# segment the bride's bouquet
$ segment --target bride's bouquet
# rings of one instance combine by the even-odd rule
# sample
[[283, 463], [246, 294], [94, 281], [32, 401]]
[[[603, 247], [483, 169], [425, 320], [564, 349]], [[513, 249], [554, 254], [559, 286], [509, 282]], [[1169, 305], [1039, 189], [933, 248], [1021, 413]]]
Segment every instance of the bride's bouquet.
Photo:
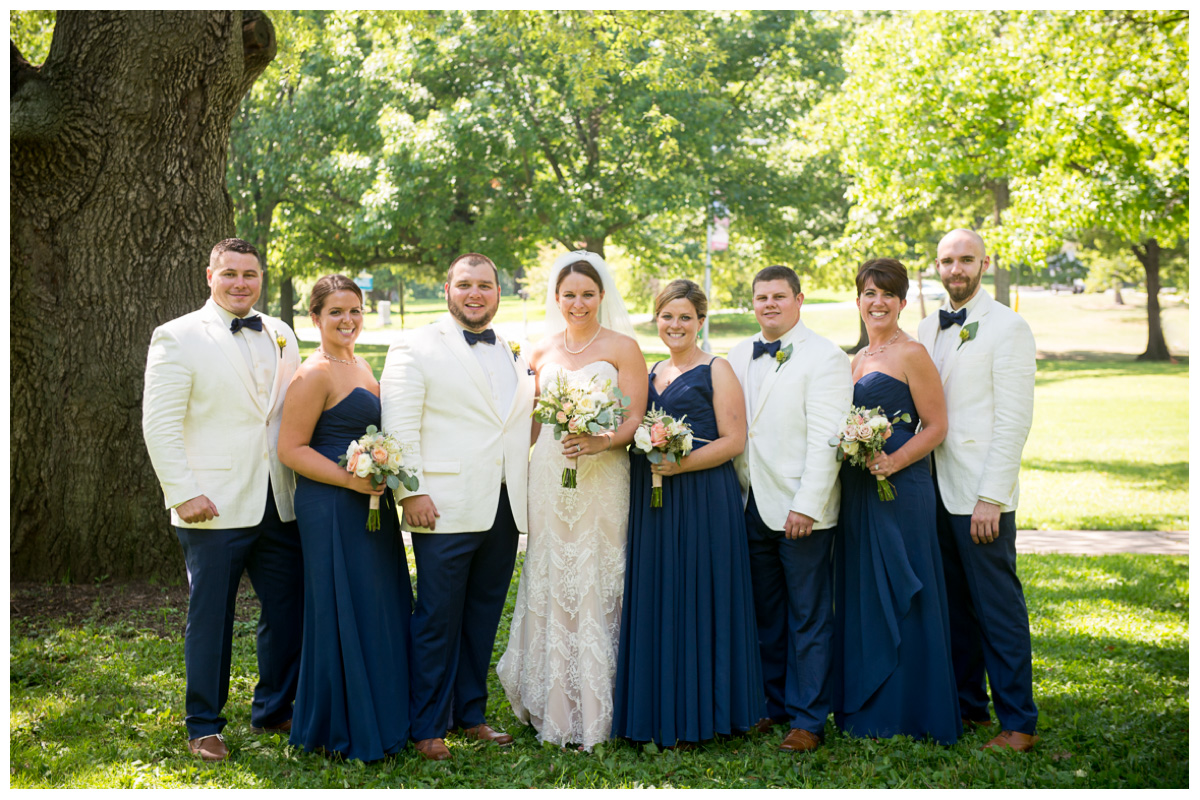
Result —
[[[552, 385], [542, 390], [532, 415], [539, 423], [553, 425], [555, 439], [560, 441], [564, 434], [596, 434], [616, 429], [624, 418], [630, 399], [622, 394], [609, 378], [601, 382], [596, 375], [582, 382], [568, 379], [565, 372], [560, 372]], [[563, 470], [561, 487], [575, 489], [577, 484], [576, 458], [568, 458], [568, 466]]]
[[[870, 409], [854, 406], [843, 422], [843, 426], [836, 435], [829, 440], [829, 445], [837, 448], [836, 455], [839, 462], [849, 459], [851, 464], [866, 469], [870, 460], [883, 451], [885, 442], [892, 434], [892, 425], [898, 421], [911, 422], [909, 413], [903, 413], [889, 420], [880, 406]], [[876, 475], [878, 498], [883, 501], [892, 501], [895, 497], [894, 485], [882, 475]]]
[[[685, 421], [686, 414], [677, 420], [652, 405], [635, 433], [633, 445], [635, 449], [647, 454], [647, 458], [653, 465], [668, 461], [678, 464], [680, 458], [689, 454], [692, 450], [693, 440], [691, 428]], [[652, 473], [651, 507], [662, 507], [662, 474]]]
[[[375, 425], [369, 425], [364, 436], [350, 443], [345, 454], [339, 457], [338, 464], [357, 476], [369, 478], [373, 489], [385, 484], [393, 491], [402, 485], [410, 492], [416, 491], [419, 483], [414, 470], [404, 467], [403, 456], [403, 447], [392, 435], [381, 432]], [[370, 531], [378, 530], [380, 526], [379, 507], [379, 496], [371, 495], [366, 529]]]

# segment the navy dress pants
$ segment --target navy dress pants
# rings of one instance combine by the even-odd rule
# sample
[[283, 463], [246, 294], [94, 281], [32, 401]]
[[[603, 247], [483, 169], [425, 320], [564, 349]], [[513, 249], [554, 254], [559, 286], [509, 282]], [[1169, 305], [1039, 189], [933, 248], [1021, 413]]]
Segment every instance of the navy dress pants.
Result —
[[410, 652], [411, 737], [417, 741], [432, 738], [443, 738], [450, 727], [472, 727], [486, 721], [487, 681], [497, 629], [512, 578], [519, 533], [514, 520], [506, 487], [502, 487], [493, 528], [482, 532], [458, 533], [411, 533], [417, 576], [417, 597], [411, 624], [412, 645]]
[[970, 536], [970, 515], [950, 514], [937, 494], [937, 531], [946, 581], [953, 664], [963, 718], [972, 721], [990, 720], [985, 674], [990, 686], [996, 714], [1002, 729], [1028, 734], [1036, 733], [1037, 711], [1032, 695], [1032, 658], [1028, 614], [1021, 584], [1016, 572], [1016, 535], [1015, 512], [1001, 513], [998, 538], [987, 544], [975, 544]]
[[833, 628], [832, 529], [815, 530], [807, 537], [787, 539], [783, 532], [769, 528], [761, 519], [751, 489], [745, 513], [766, 704], [764, 716], [823, 737], [827, 718], [831, 710], [830, 679]]
[[278, 726], [290, 719], [298, 682], [303, 616], [303, 565], [297, 524], [281, 521], [269, 485], [263, 520], [255, 527], [227, 529], [174, 528], [184, 553], [190, 590], [185, 642], [186, 696], [186, 724], [189, 740], [222, 732], [228, 720], [220, 714], [228, 698], [236, 594], [242, 575], [247, 572], [262, 606], [257, 629], [257, 655], [259, 674], [251, 710], [251, 725], [258, 727]]

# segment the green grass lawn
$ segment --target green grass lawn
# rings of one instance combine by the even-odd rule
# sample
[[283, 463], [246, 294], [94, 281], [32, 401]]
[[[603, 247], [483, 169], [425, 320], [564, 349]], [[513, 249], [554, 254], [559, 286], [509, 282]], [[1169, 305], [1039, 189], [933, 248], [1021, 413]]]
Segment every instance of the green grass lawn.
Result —
[[[713, 742], [696, 752], [662, 752], [620, 741], [598, 747], [591, 755], [538, 744], [532, 730], [517, 723], [492, 672], [488, 719], [517, 737], [505, 750], [450, 737], [453, 761], [427, 763], [410, 748], [380, 764], [344, 763], [301, 753], [279, 737], [254, 737], [248, 734], [249, 705], [255, 678], [253, 597], [245, 594], [235, 627], [234, 660], [226, 735], [234, 755], [230, 763], [205, 765], [187, 755], [183, 722], [183, 608], [177, 603], [181, 590], [159, 587], [163, 607], [115, 615], [102, 593], [78, 618], [47, 617], [37, 609], [13, 616], [10, 637], [10, 781], [12, 788], [124, 788], [589, 787], [731, 788], [884, 787], [1140, 788], [1189, 786], [1188, 558], [1134, 555], [1092, 557], [1021, 555], [1018, 560], [1032, 620], [1034, 695], [1040, 709], [1040, 746], [1030, 755], [978, 751], [990, 734], [976, 731], [949, 748], [899, 737], [878, 741], [845, 738], [829, 726], [827, 745], [811, 754], [792, 756], [776, 750], [784, 730]], [[504, 650], [517, 581], [514, 577], [493, 660]]]

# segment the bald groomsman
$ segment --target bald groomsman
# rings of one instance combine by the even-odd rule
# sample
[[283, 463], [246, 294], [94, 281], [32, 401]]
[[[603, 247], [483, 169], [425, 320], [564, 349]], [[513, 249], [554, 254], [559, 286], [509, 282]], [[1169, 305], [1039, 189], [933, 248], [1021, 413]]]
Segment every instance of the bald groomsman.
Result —
[[1029, 751], [1036, 743], [1037, 710], [1032, 697], [1031, 647], [1027, 609], [1016, 569], [1015, 522], [1021, 454], [1032, 420], [1036, 363], [1034, 338], [1026, 321], [981, 290], [981, 278], [990, 265], [982, 238], [973, 231], [960, 229], [949, 232], [938, 244], [936, 266], [949, 296], [941, 309], [920, 322], [919, 341], [929, 350], [943, 380], [948, 417], [948, 434], [934, 452], [935, 481], [938, 489], [938, 530], [949, 600], [953, 660], [964, 726], [990, 726], [985, 673], [1002, 731], [984, 746]]

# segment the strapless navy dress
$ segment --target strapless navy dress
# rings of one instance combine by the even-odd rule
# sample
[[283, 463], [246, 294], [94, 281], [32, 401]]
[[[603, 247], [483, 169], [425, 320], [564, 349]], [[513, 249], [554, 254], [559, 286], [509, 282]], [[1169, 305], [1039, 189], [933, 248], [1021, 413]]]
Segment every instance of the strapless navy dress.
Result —
[[[413, 599], [406, 554], [391, 493], [386, 491], [381, 503], [379, 531], [366, 530], [369, 496], [297, 475], [295, 507], [303, 548], [305, 591], [303, 640], [299, 679], [290, 743], [309, 751], [320, 749], [369, 763], [404, 749], [410, 732], [408, 664], [409, 628]], [[345, 399], [322, 413], [311, 436], [310, 447], [334, 461], [371, 425], [380, 425], [380, 400], [364, 388], [355, 388]]]
[[[668, 746], [680, 741], [696, 742], [750, 729], [763, 714], [764, 698], [746, 533], [740, 490], [732, 461], [705, 470], [664, 477], [661, 508], [650, 508], [652, 482], [649, 462], [643, 454], [631, 450], [631, 487], [625, 587], [616, 678], [613, 735]], [[684, 414], [693, 431], [695, 451], [718, 437], [710, 365], [700, 365], [682, 374], [659, 395], [651, 378], [648, 401], [676, 418]]]
[[[896, 499], [885, 502], [878, 498], [875, 479], [868, 471], [844, 461], [841, 471], [840, 535], [835, 546], [835, 629], [833, 677], [834, 721], [842, 731], [857, 737], [885, 738], [900, 734], [954, 744], [961, 734], [961, 721], [951, 657], [947, 596], [936, 530], [934, 486], [927, 457], [890, 476]], [[919, 418], [907, 383], [876, 371], [865, 375], [854, 387], [853, 401], [856, 406], [881, 407], [890, 419], [906, 411], [913, 421], [896, 423], [884, 451], [892, 454], [914, 436]]]

